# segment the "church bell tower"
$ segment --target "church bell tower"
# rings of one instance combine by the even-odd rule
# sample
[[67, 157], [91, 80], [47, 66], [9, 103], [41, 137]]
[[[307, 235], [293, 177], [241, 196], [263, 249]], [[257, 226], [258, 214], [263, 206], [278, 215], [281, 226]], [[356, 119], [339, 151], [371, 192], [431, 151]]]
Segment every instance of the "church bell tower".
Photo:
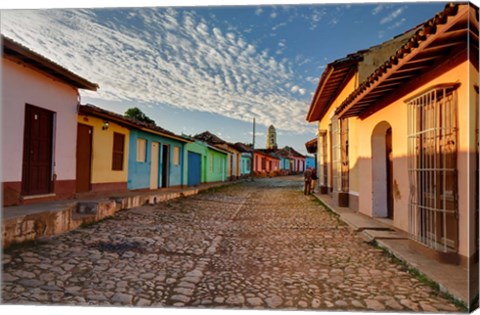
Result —
[[267, 131], [267, 139], [266, 148], [269, 149], [277, 149], [276, 132], [275, 127], [272, 125], [270, 125]]

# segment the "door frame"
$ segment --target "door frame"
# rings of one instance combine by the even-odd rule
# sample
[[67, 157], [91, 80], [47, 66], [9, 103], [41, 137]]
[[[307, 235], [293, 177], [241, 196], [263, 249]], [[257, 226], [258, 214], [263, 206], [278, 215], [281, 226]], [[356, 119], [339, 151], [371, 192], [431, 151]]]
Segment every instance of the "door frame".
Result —
[[[380, 121], [374, 128], [371, 135], [371, 161], [372, 205], [372, 216], [381, 218], [392, 219], [393, 221], [394, 215], [393, 188], [393, 168], [390, 180], [392, 184], [388, 183], [389, 179], [388, 170], [389, 165], [387, 162], [388, 158], [387, 153], [387, 132], [392, 129], [391, 125], [386, 121]], [[391, 198], [391, 208], [389, 211], [389, 198]], [[393, 137], [391, 137], [392, 151], [393, 149]], [[391, 217], [389, 216], [389, 212], [391, 212]]]

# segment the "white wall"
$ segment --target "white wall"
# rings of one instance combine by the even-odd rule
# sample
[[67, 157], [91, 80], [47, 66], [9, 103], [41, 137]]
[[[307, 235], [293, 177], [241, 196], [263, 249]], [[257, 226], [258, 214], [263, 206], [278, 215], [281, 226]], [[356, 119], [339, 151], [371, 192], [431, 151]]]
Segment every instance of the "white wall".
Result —
[[76, 146], [77, 114], [76, 110], [77, 102], [77, 93], [74, 88], [44, 75], [41, 73], [3, 58], [2, 65], [1, 123], [2, 145], [2, 182], [21, 182], [22, 176], [23, 141], [25, 107], [26, 103], [56, 112], [54, 146], [54, 172], [57, 176], [57, 180], [73, 180], [76, 176]]

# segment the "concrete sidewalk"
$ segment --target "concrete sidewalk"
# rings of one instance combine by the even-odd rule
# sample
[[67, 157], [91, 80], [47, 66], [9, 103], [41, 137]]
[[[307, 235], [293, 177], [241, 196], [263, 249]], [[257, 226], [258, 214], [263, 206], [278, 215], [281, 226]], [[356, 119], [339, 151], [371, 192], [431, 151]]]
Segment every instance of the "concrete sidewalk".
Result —
[[173, 199], [197, 194], [202, 191], [217, 187], [238, 183], [244, 180], [226, 182], [208, 183], [194, 187], [174, 188], [165, 188], [156, 190], [140, 191], [130, 191], [118, 193], [109, 193], [105, 192], [81, 194], [75, 199], [7, 207], [2, 207], [2, 244], [4, 248], [16, 243], [32, 240], [37, 240], [42, 238], [60, 234], [77, 228], [83, 224], [89, 224], [106, 218], [121, 210], [129, 209], [147, 204], [152, 204]]
[[443, 263], [425, 256], [412, 248], [409, 243], [412, 242], [408, 237], [406, 232], [397, 230], [393, 227], [380, 220], [375, 219], [354, 211], [348, 208], [334, 206], [331, 198], [327, 195], [313, 194], [316, 198], [330, 210], [338, 215], [341, 220], [346, 223], [363, 238], [367, 241], [376, 241], [378, 245], [384, 248], [393, 255], [407, 264], [420, 272], [439, 285], [441, 291], [448, 293], [458, 300], [462, 301], [467, 307], [470, 305], [471, 300], [478, 290], [469, 294], [469, 289], [473, 284], [468, 280], [478, 276], [478, 270], [472, 270], [470, 276], [467, 268], [457, 265]]

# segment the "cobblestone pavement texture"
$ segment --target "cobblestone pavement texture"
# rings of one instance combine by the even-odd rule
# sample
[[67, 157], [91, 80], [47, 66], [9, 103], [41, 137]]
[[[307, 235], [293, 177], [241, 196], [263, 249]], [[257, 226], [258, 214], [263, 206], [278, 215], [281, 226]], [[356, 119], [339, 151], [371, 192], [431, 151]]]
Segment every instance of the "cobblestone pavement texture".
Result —
[[110, 219], [28, 246], [12, 248], [3, 255], [2, 304], [112, 305], [164, 307], [175, 306], [214, 308], [403, 311], [458, 311], [455, 306], [404, 270], [381, 251], [369, 245], [315, 201], [314, 197], [303, 195], [301, 177], [282, 177], [241, 183], [173, 201], [119, 212]]

